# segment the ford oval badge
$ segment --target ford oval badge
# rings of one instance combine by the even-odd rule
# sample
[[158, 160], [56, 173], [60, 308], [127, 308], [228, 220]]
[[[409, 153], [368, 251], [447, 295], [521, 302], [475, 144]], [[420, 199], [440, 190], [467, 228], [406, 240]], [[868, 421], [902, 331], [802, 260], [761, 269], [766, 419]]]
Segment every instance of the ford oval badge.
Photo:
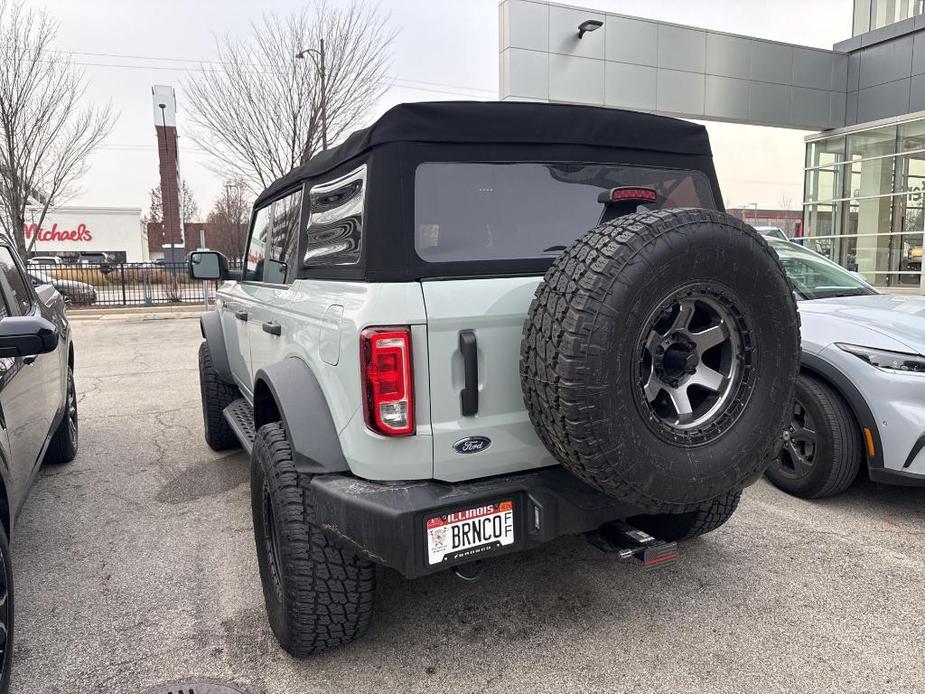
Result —
[[453, 446], [457, 453], [464, 454], [472, 454], [482, 452], [491, 446], [491, 439], [481, 436], [470, 436], [457, 441]]

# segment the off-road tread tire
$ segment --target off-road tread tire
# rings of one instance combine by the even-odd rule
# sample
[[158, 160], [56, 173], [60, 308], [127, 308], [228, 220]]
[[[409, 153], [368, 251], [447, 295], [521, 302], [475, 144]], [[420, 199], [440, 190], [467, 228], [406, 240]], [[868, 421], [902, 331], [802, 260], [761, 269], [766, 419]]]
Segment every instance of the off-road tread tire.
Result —
[[[65, 402], [65, 411], [59, 424], [49, 443], [43, 462], [47, 465], [60, 465], [72, 462], [77, 456], [79, 440], [72, 439], [68, 425], [67, 396]], [[75, 388], [74, 383], [73, 368], [69, 366], [67, 376], [69, 389]]]
[[[294, 657], [307, 657], [353, 641], [366, 633], [372, 617], [376, 582], [376, 568], [374, 564], [335, 544], [325, 536], [315, 524], [310, 475], [299, 473], [293, 463], [292, 450], [283, 426], [279, 422], [261, 426], [257, 434], [252, 459], [252, 504], [258, 559], [269, 621], [272, 629], [282, 647]], [[268, 567], [263, 539], [263, 481], [267, 484], [277, 526], [281, 560], [282, 603], [278, 598]]]
[[735, 491], [717, 498], [698, 510], [680, 514], [662, 514], [651, 516], [642, 516], [629, 519], [629, 524], [652, 535], [658, 539], [666, 541], [685, 541], [712, 532], [726, 523], [737, 509], [742, 495], [742, 491]]
[[[693, 511], [718, 494], [742, 488], [759, 477], [778, 453], [785, 411], [768, 413], [768, 431], [773, 433], [754, 446], [753, 463], [714, 495], [687, 503], [667, 502], [657, 496], [657, 490], [639, 488], [624, 481], [612, 459], [612, 442], [594, 436], [594, 407], [590, 406], [588, 393], [601, 390], [600, 382], [586, 365], [593, 330], [599, 314], [607, 309], [603, 300], [618, 284], [631, 287], [622, 276], [625, 269], [636, 263], [645, 263], [648, 272], [656, 269], [639, 253], [662, 236], [677, 231], [679, 227], [700, 223], [718, 225], [715, 244], [731, 243], [733, 234], [747, 235], [768, 258], [764, 266], [750, 271], [763, 273], [769, 287], [778, 287], [782, 302], [789, 302], [788, 311], [792, 316], [790, 342], [785, 351], [792, 354], [792, 376], [782, 388], [783, 394], [792, 393], [798, 368], [799, 342], [799, 316], [790, 285], [775, 253], [753, 228], [721, 211], [687, 208], [661, 210], [627, 215], [601, 225], [576, 240], [556, 259], [536, 291], [522, 333], [520, 368], [526, 410], [541, 441], [564, 467], [596, 489], [652, 513]], [[680, 254], [686, 251], [684, 233], [675, 233], [671, 241]]]
[[796, 480], [775, 476], [771, 467], [767, 474], [771, 482], [784, 491], [802, 498], [815, 499], [837, 495], [849, 488], [857, 477], [862, 461], [862, 444], [860, 430], [853, 414], [845, 400], [828, 384], [803, 372], [799, 378], [799, 385], [821, 410], [823, 421], [815, 424], [817, 428], [817, 457], [820, 429], [823, 425], [831, 434], [832, 451], [824, 460], [814, 459], [814, 466], [821, 466], [826, 472], [820, 471], [818, 478]]
[[198, 356], [205, 440], [211, 449], [215, 451], [233, 450], [242, 446], [223, 414], [223, 410], [235, 400], [241, 397], [240, 391], [236, 386], [224, 382], [214, 368], [208, 343], [204, 340], [200, 345]]

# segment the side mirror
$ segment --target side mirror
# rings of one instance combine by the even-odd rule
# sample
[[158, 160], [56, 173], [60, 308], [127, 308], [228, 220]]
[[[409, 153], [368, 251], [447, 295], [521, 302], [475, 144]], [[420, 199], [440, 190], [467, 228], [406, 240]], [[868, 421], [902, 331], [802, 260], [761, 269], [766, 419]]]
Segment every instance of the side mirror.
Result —
[[215, 251], [193, 251], [188, 258], [188, 267], [189, 275], [192, 279], [201, 280], [223, 280], [229, 277], [228, 261], [224, 255]]
[[54, 351], [58, 344], [59, 335], [57, 327], [47, 319], [40, 317], [27, 316], [23, 317], [7, 317], [0, 320], [0, 357], [22, 357], [33, 356]]

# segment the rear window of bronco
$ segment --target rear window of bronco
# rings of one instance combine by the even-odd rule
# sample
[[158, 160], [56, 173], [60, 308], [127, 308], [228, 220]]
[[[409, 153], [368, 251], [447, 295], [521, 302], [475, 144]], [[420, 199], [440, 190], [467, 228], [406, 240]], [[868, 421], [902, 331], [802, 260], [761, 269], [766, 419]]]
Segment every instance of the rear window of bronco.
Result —
[[715, 207], [709, 178], [699, 171], [681, 170], [613, 164], [572, 163], [499, 163], [425, 162], [417, 166], [415, 177], [415, 251], [426, 262], [441, 262], [540, 258], [555, 255], [576, 238], [599, 224], [604, 206], [597, 201], [599, 193], [615, 187], [626, 186], [652, 187], [658, 192], [658, 203], [647, 204], [647, 208]]

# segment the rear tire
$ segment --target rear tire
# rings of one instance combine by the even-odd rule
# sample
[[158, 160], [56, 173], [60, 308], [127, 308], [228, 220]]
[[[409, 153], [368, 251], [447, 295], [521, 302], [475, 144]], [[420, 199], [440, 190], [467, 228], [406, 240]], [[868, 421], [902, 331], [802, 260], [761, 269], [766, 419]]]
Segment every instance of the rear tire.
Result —
[[222, 451], [239, 448], [240, 442], [223, 415], [224, 409], [235, 400], [241, 397], [238, 387], [224, 382], [213, 365], [208, 343], [204, 340], [200, 345], [198, 357], [205, 439], [210, 448], [216, 451]]
[[261, 426], [257, 434], [252, 459], [251, 488], [252, 511], [258, 561], [269, 623], [281, 646], [294, 657], [306, 657], [350, 642], [365, 634], [371, 620], [375, 590], [376, 568], [374, 564], [331, 542], [314, 523], [313, 499], [310, 486], [311, 476], [296, 471], [285, 430], [279, 422]]
[[77, 402], [77, 396], [72, 367], [68, 366], [65, 406], [61, 421], [52, 437], [45, 455], [44, 463], [51, 465], [64, 464], [73, 461], [78, 451], [79, 437]]
[[856, 478], [862, 462], [862, 444], [859, 426], [846, 402], [832, 387], [820, 380], [802, 373], [797, 382], [792, 419], [785, 431], [785, 445], [779, 457], [772, 463], [767, 472], [768, 479], [781, 490], [802, 498], [821, 498], [836, 495], [846, 490]]
[[721, 496], [698, 510], [681, 514], [662, 514], [647, 516], [639, 516], [628, 520], [629, 524], [663, 541], [685, 541], [712, 532], [726, 523], [737, 509], [743, 492], [739, 491]]

